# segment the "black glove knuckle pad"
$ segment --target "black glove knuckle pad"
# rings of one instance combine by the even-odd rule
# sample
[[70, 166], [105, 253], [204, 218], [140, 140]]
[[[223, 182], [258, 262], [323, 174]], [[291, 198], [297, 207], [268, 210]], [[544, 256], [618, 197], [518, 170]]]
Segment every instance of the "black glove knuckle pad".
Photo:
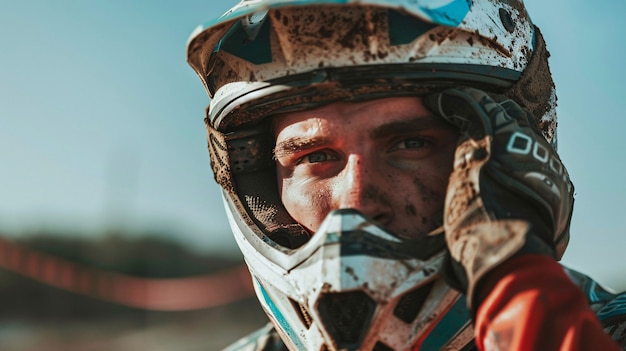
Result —
[[[566, 170], [556, 152], [543, 137], [533, 116], [511, 100], [497, 102], [484, 92], [471, 88], [454, 88], [425, 97], [424, 102], [428, 108], [459, 128], [461, 135], [455, 155], [454, 167], [449, 182], [445, 205], [444, 226], [452, 264], [462, 265], [464, 269], [449, 269], [448, 272], [457, 272], [454, 283], [468, 292], [468, 297], [472, 295], [472, 289], [485, 274], [507, 259], [518, 254], [535, 253], [548, 254], [559, 260], [569, 235], [569, 225], [573, 204], [573, 188]], [[464, 272], [466, 276], [459, 276], [458, 271]]]

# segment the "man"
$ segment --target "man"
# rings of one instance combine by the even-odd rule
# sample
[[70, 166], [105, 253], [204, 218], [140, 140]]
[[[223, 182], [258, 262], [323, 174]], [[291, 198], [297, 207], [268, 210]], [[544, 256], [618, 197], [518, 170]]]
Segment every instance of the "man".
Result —
[[[188, 60], [205, 85], [211, 99], [206, 118], [211, 162], [217, 182], [223, 187], [226, 212], [249, 269], [260, 302], [272, 324], [233, 346], [231, 350], [383, 350], [614, 349], [624, 346], [625, 313], [624, 296], [612, 296], [578, 273], [564, 270], [557, 264], [568, 242], [574, 188], [556, 152], [556, 97], [541, 33], [532, 24], [521, 1], [466, 0], [437, 0], [297, 1], [261, 0], [243, 1], [213, 23], [198, 29], [188, 43]], [[587, 299], [574, 282], [587, 291]]]

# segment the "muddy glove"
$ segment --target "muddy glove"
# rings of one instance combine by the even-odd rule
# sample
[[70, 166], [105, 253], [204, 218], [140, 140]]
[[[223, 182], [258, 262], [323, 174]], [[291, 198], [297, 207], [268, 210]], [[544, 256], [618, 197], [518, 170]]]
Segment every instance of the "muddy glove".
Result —
[[512, 100], [497, 103], [484, 92], [471, 88], [454, 88], [425, 97], [424, 102], [431, 110], [459, 128], [461, 135], [454, 159], [454, 167], [449, 180], [444, 212], [444, 225], [446, 240], [450, 255], [444, 275], [451, 286], [467, 294], [469, 308], [476, 307], [474, 293], [484, 276], [507, 259], [517, 255], [530, 254], [544, 254], [560, 260], [569, 238], [569, 226], [573, 205], [573, 185], [556, 152], [541, 135], [531, 114], [523, 110]]

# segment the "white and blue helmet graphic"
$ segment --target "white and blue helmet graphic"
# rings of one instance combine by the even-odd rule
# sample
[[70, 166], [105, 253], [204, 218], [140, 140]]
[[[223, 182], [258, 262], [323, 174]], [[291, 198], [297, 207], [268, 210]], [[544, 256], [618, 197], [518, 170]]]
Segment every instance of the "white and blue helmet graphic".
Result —
[[280, 201], [272, 152], [274, 141], [268, 125], [273, 114], [310, 108], [340, 100], [356, 101], [392, 96], [415, 96], [454, 86], [470, 86], [512, 99], [533, 113], [546, 139], [556, 145], [555, 91], [547, 62], [548, 54], [539, 30], [532, 24], [521, 0], [243, 0], [218, 19], [198, 27], [189, 40], [187, 50], [189, 64], [197, 72], [211, 99], [206, 118], [209, 149], [216, 181], [222, 186], [224, 203], [233, 233], [251, 272], [259, 301], [290, 350], [392, 350], [462, 348], [474, 338], [463, 298], [444, 283], [439, 274], [446, 247], [441, 234], [425, 235], [418, 239], [405, 239], [385, 230], [352, 209], [332, 211], [320, 229], [312, 235], [291, 218]]

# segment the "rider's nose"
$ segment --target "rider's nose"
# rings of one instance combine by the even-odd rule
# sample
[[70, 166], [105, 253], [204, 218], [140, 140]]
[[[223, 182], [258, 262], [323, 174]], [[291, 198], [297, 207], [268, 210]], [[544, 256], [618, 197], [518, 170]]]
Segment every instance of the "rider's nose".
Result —
[[348, 208], [355, 209], [384, 225], [389, 223], [393, 216], [392, 208], [386, 200], [383, 191], [385, 190], [384, 177], [378, 173], [378, 167], [364, 157], [360, 155], [353, 154], [348, 157], [345, 167], [339, 175], [339, 180], [334, 191], [335, 205], [335, 209]]

